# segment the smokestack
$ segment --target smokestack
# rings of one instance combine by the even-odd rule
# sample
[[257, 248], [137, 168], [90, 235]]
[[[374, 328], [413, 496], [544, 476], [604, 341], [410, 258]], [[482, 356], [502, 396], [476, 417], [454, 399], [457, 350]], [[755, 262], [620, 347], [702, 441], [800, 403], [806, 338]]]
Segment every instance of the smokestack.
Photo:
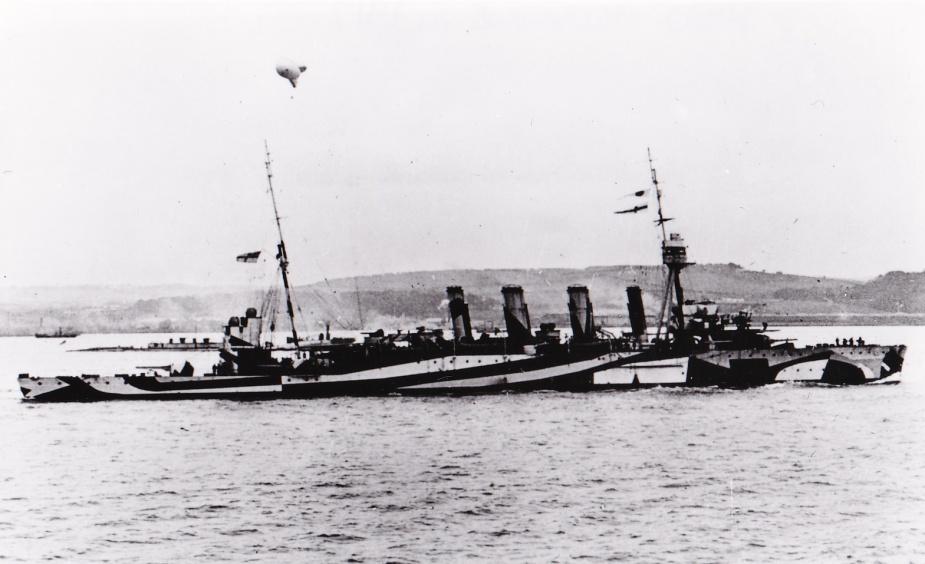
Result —
[[472, 338], [471, 324], [468, 306], [465, 302], [464, 293], [462, 287], [458, 286], [448, 286], [446, 290], [448, 302], [449, 313], [453, 329], [454, 339], [458, 341], [463, 338], [470, 339]]
[[245, 316], [241, 317], [234, 316], [230, 318], [228, 322], [224, 327], [225, 338], [224, 339], [224, 345], [229, 346], [242, 346], [240, 342], [242, 341], [249, 345], [260, 345], [261, 333], [261, 318], [258, 314], [256, 308], [251, 307], [246, 310]]
[[637, 286], [628, 286], [626, 290], [628, 301], [627, 303], [632, 333], [639, 341], [645, 342], [646, 338], [646, 321], [641, 289]]
[[589, 296], [589, 292], [587, 286], [569, 286], [567, 290], [569, 300], [568, 305], [573, 338], [578, 341], [584, 341], [593, 340], [595, 331], [594, 327], [593, 308]]
[[502, 292], [504, 304], [504, 316], [509, 338], [515, 341], [526, 342], [532, 338], [530, 321], [527, 306], [524, 299], [523, 289], [519, 286], [509, 286], [502, 287]]

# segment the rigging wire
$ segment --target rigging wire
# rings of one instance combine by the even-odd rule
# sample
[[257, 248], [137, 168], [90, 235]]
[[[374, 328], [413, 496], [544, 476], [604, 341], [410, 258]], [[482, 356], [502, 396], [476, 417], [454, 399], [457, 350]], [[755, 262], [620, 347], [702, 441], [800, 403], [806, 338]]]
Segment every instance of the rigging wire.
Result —
[[272, 341], [272, 333], [275, 329], [275, 326], [278, 314], [278, 307], [279, 287], [275, 284], [271, 284], [261, 305], [261, 318], [266, 320], [266, 326], [271, 335]]
[[345, 325], [342, 320], [346, 317], [343, 312], [346, 308], [344, 307], [340, 296], [330, 283], [328, 277], [324, 275], [324, 270], [321, 266], [316, 256], [312, 258], [317, 270], [322, 276], [322, 279], [326, 287], [333, 297], [336, 303], [332, 306], [319, 295], [319, 299], [322, 299], [329, 308], [328, 312], [338, 323], [344, 329], [351, 329], [351, 325]]
[[[350, 325], [344, 323], [343, 321], [344, 317], [336, 310], [340, 309], [335, 306], [332, 306], [325, 298], [323, 294], [316, 288], [310, 286], [310, 290], [319, 301], [322, 308], [326, 310], [325, 313], [335, 321], [342, 329], [347, 330], [351, 329]], [[324, 280], [327, 284], [327, 279]]]
[[[268, 146], [265, 140], [267, 181], [268, 190], [270, 194], [279, 235], [278, 253], [277, 258], [280, 262], [277, 274], [281, 275], [283, 284], [286, 290], [287, 304], [291, 327], [297, 349], [298, 347], [295, 312], [298, 312], [304, 327], [308, 327], [303, 310], [295, 296], [295, 287], [288, 284], [288, 273], [286, 267], [289, 263], [282, 236], [281, 217], [278, 212], [272, 181], [271, 161]], [[327, 299], [315, 288], [310, 288], [312, 292], [320, 303], [328, 316], [344, 329], [350, 329], [349, 325], [344, 323], [341, 304], [331, 305]], [[336, 292], [331, 286], [327, 277], [323, 277], [324, 283], [333, 296], [337, 296]], [[312, 257], [320, 273], [321, 269], [316, 257]], [[274, 326], [275, 324], [275, 310], [274, 312]]]

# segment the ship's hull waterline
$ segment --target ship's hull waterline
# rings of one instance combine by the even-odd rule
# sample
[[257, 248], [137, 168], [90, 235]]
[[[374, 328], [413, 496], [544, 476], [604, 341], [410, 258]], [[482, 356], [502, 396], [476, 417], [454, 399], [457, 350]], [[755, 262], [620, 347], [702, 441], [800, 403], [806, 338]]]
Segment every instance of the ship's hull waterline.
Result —
[[746, 388], [780, 382], [794, 382], [842, 385], [894, 381], [901, 370], [905, 348], [869, 345], [853, 347], [814, 347], [759, 350], [711, 351], [674, 357], [648, 352], [614, 352], [557, 362], [531, 355], [498, 355], [448, 356], [351, 373], [306, 375], [164, 376], [141, 375], [32, 377], [21, 374], [19, 383], [25, 401], [50, 402], [117, 400], [236, 399], [249, 400], [343, 396], [473, 394], [546, 389], [581, 392], [608, 389], [628, 389], [658, 387], [719, 387]]

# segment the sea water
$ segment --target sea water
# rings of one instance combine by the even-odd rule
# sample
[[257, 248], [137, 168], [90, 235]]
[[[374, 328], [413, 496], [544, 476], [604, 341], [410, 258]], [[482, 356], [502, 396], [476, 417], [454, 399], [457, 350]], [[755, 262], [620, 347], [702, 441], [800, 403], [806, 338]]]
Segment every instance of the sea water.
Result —
[[37, 375], [132, 372], [135, 366], [171, 364], [190, 357], [200, 373], [215, 361], [216, 353], [158, 352], [90, 353], [66, 352], [73, 348], [167, 340], [163, 335], [85, 335], [71, 340], [2, 338], [0, 346], [0, 558], [10, 561], [184, 562], [195, 558], [236, 562], [269, 561], [433, 562], [478, 559], [489, 561], [828, 561], [922, 561], [925, 551], [925, 327], [786, 328], [774, 336], [796, 336], [803, 345], [862, 335], [868, 343], [904, 343], [909, 346], [902, 384], [834, 387], [781, 384], [741, 391], [657, 389], [579, 394], [544, 392], [467, 397], [384, 397], [250, 402], [207, 400], [73, 404], [30, 404], [20, 401], [14, 376], [21, 371]]

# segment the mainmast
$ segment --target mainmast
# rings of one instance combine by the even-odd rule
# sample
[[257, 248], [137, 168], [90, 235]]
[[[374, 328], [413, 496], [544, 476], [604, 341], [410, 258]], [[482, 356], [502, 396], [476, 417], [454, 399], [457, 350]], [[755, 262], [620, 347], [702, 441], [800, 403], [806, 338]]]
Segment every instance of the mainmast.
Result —
[[[685, 243], [678, 233], [668, 234], [664, 224], [673, 219], [664, 217], [662, 203], [662, 195], [651, 155], [651, 150], [647, 148], [651, 179], [656, 194], [658, 209], [658, 218], [656, 222], [661, 230], [663, 263], [668, 269], [668, 274], [658, 322], [656, 339], [660, 338], [662, 328], [665, 323], [666, 314], [670, 317], [672, 301], [676, 303], [676, 318], [677, 324], [676, 341], [683, 341], [685, 328], [683, 306], [684, 302], [683, 289], [680, 278], [680, 271], [690, 264], [687, 260]], [[675, 292], [672, 297], [672, 288]]]
[[658, 182], [656, 169], [654, 167], [650, 148], [647, 147], [647, 152], [650, 169], [651, 180], [656, 194], [658, 211], [658, 218], [656, 222], [660, 227], [662, 235], [662, 240], [663, 246], [667, 239], [665, 224], [666, 222], [671, 220], [673, 218], [664, 218], [662, 206], [662, 194]]
[[282, 232], [280, 218], [273, 188], [272, 181], [271, 159], [268, 144], [265, 139], [265, 147], [266, 157], [265, 164], [267, 175], [269, 191], [270, 192], [276, 224], [278, 229], [279, 239], [277, 258], [280, 266], [281, 274], [286, 296], [287, 312], [289, 317], [293, 342], [297, 351], [300, 350], [300, 343], [296, 327], [295, 318], [290, 286], [288, 278], [288, 259]]

